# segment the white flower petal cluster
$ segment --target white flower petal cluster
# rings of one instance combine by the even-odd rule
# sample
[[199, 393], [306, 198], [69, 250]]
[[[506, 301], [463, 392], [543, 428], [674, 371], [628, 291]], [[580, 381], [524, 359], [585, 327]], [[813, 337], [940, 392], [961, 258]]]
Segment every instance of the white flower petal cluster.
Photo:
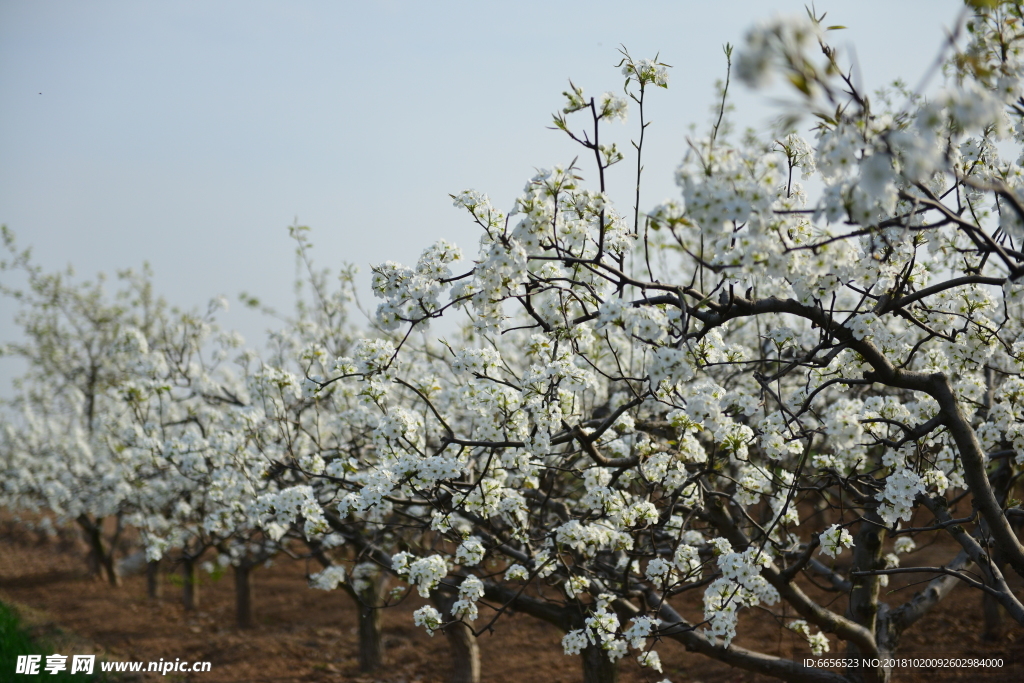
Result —
[[430, 597], [430, 593], [448, 573], [448, 564], [442, 555], [437, 554], [422, 558], [417, 558], [404, 551], [395, 555], [391, 558], [392, 570], [411, 584], [416, 584], [420, 595], [424, 597]]
[[321, 590], [333, 590], [346, 581], [346, 572], [343, 566], [332, 565], [318, 573], [310, 576], [310, 586]]
[[403, 322], [427, 318], [442, 305], [441, 296], [447, 289], [447, 282], [452, 276], [450, 264], [461, 259], [461, 254], [457, 248], [444, 240], [440, 240], [423, 252], [415, 268], [411, 269], [391, 261], [374, 267], [372, 285], [375, 296], [386, 300], [377, 307], [376, 320], [386, 330], [394, 330]]
[[882, 502], [878, 509], [878, 514], [887, 525], [893, 524], [900, 520], [909, 521], [912, 514], [912, 510], [916, 497], [926, 491], [927, 485], [924, 479], [915, 472], [907, 468], [900, 468], [886, 478], [884, 489], [876, 495], [876, 499]]
[[456, 551], [455, 561], [465, 567], [469, 567], [477, 565], [483, 558], [486, 551], [480, 539], [475, 536], [471, 536], [460, 544]]
[[823, 632], [812, 633], [809, 624], [804, 620], [794, 620], [788, 624], [788, 628], [793, 631], [804, 635], [807, 639], [811, 651], [815, 656], [819, 656], [830, 651], [830, 644], [828, 639]]
[[841, 527], [837, 524], [834, 524], [819, 535], [820, 553], [835, 557], [842, 552], [843, 548], [849, 548], [853, 546], [853, 538], [848, 529]]
[[484, 596], [485, 590], [484, 585], [479, 578], [473, 576], [469, 576], [459, 585], [459, 599], [453, 603], [451, 610], [452, 616], [459, 617], [469, 621], [475, 621], [479, 616], [477, 601]]
[[432, 637], [435, 630], [439, 629], [444, 622], [442, 615], [433, 607], [428, 605], [419, 608], [413, 612], [413, 620], [415, 625], [424, 627], [428, 635]]

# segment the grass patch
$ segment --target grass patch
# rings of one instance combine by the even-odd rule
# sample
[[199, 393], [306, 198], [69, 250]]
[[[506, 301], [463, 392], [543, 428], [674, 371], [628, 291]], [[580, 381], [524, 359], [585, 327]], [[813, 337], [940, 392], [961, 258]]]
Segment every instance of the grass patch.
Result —
[[[66, 670], [55, 674], [45, 672], [46, 655], [53, 654], [53, 648], [43, 639], [34, 639], [22, 625], [18, 614], [7, 605], [0, 603], [0, 680], [30, 683], [47, 681], [51, 683], [93, 683], [110, 682], [114, 680], [105, 674], [98, 673], [99, 665], [98, 656], [93, 675], [78, 673], [73, 675], [69, 673], [72, 659], [69, 653], [66, 660]], [[15, 674], [17, 660], [20, 655], [42, 655], [38, 675]]]

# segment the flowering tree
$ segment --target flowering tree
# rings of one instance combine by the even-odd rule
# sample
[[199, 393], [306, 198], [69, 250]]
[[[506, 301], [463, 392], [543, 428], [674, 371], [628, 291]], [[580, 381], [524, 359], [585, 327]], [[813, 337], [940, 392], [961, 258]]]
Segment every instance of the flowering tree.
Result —
[[[274, 487], [250, 501], [254, 522], [260, 522], [272, 537], [300, 541], [307, 546], [307, 556], [321, 564], [321, 571], [310, 576], [310, 586], [322, 590], [341, 589], [352, 598], [358, 611], [359, 656], [361, 670], [370, 671], [384, 664], [382, 606], [384, 601], [385, 575], [376, 564], [366, 562], [359, 549], [331, 530], [321, 505], [330, 503], [339, 493], [331, 481], [345, 475], [372, 437], [362, 411], [353, 399], [354, 393], [339, 386], [322, 389], [321, 382], [334, 366], [334, 359], [348, 352], [356, 336], [348, 316], [354, 297], [351, 267], [342, 268], [332, 285], [332, 272], [314, 267], [307, 227], [295, 226], [289, 230], [296, 243], [296, 257], [300, 275], [296, 282], [297, 300], [294, 314], [284, 319], [284, 327], [271, 335], [269, 352], [251, 375], [252, 441], [261, 458], [261, 467], [249, 475], [272, 483]], [[351, 519], [346, 531], [358, 538], [367, 533], [385, 546], [388, 540], [377, 533], [379, 519]], [[243, 296], [251, 305], [258, 306], [258, 300]]]
[[[153, 337], [158, 320], [165, 312], [165, 303], [154, 297], [145, 274], [121, 273], [124, 286], [112, 300], [105, 294], [103, 280], [77, 285], [70, 282], [72, 272], [47, 274], [30, 260], [30, 252], [16, 249], [13, 233], [3, 227], [3, 241], [10, 258], [0, 263], [6, 281], [0, 290], [22, 306], [16, 321], [24, 331], [25, 341], [6, 345], [3, 352], [25, 359], [30, 372], [15, 385], [19, 390], [6, 428], [8, 447], [4, 449], [4, 503], [14, 509], [46, 508], [81, 527], [90, 548], [90, 566], [96, 574], [103, 573], [112, 585], [118, 582], [114, 554], [132, 494], [127, 465], [104, 443], [105, 427], [123, 419], [124, 411], [109, 410], [109, 401], [122, 385], [137, 376], [142, 361], [137, 352]], [[25, 288], [14, 287], [10, 280], [19, 275], [25, 280]], [[112, 537], [104, 519], [116, 518]], [[19, 414], [20, 429], [14, 429]]]
[[[266, 463], [246, 438], [244, 366], [233, 375], [223, 362], [242, 344], [239, 336], [219, 332], [213, 318], [222, 303], [215, 299], [205, 313], [173, 310], [153, 294], [148, 273], [121, 273], [122, 286], [112, 297], [105, 292], [103, 280], [74, 284], [69, 273], [47, 274], [14, 246], [13, 235], [5, 230], [6, 245], [12, 259], [3, 265], [7, 273], [21, 272], [27, 281], [25, 289], [3, 288], [23, 307], [18, 318], [27, 339], [7, 349], [29, 361], [29, 373], [18, 382], [0, 462], [4, 475], [3, 504], [14, 509], [45, 509], [82, 526], [91, 549], [90, 561], [114, 583], [118, 581], [114, 554], [123, 530], [131, 525], [140, 531], [151, 563], [157, 562], [168, 548], [182, 550], [186, 607], [197, 606], [196, 560], [209, 546], [224, 545], [237, 566], [247, 566], [240, 538], [249, 539], [256, 531], [243, 504], [265, 489], [245, 475]], [[270, 548], [262, 541], [257, 554], [264, 557]], [[103, 522], [109, 517], [117, 518], [114, 526]]]
[[[150, 562], [157, 563], [172, 549], [182, 565], [185, 609], [197, 609], [199, 602], [198, 566], [200, 557], [211, 548], [219, 549], [221, 562], [234, 568], [238, 599], [237, 612], [239, 625], [249, 626], [252, 618], [250, 569], [279, 552], [278, 539], [265, 534], [252, 522], [247, 502], [275, 484], [250, 475], [266, 466], [258, 449], [253, 445], [249, 390], [242, 378], [248, 377], [246, 362], [252, 354], [237, 351], [242, 339], [237, 335], [217, 332], [208, 318], [183, 313], [165, 322], [159, 345], [146, 353], [159, 356], [168, 372], [121, 385], [114, 406], [125, 413], [118, 430], [110, 430], [106, 438], [121, 459], [130, 465], [136, 494], [127, 521], [139, 530]], [[237, 352], [240, 366], [235, 373], [223, 361]]]
[[[454, 620], [486, 629], [511, 609], [564, 628], [566, 654], [582, 654], [586, 681], [614, 680], [615, 662], [632, 651], [641, 665], [661, 670], [658, 650], [669, 640], [728, 664], [789, 680], [838, 681], [847, 677], [734, 644], [745, 608], [767, 609], [818, 654], [844, 643], [848, 652], [877, 657], [897, 652], [901, 635], [961, 583], [983, 593], [1024, 625], [1024, 607], [1007, 585], [1004, 569], [1024, 575], [1024, 550], [1011, 522], [1022, 514], [1011, 494], [1024, 456], [1024, 281], [1022, 167], [1007, 151], [1024, 140], [1021, 2], [971, 2], [945, 59], [946, 88], [930, 97], [898, 87], [873, 99], [857, 88], [828, 42], [819, 16], [778, 19], [754, 27], [735, 57], [735, 76], [754, 87], [781, 75], [795, 86], [798, 111], [816, 121], [811, 141], [790, 128], [769, 139], [729, 140], [719, 118], [707, 137], [694, 140], [676, 175], [682, 196], [641, 212], [640, 185], [648, 94], [667, 85], [667, 65], [624, 56], [625, 93], [589, 97], [573, 84], [554, 124], [582, 146], [594, 165], [589, 186], [574, 163], [532, 177], [507, 216], [474, 190], [453, 197], [482, 229], [478, 256], [458, 275], [459, 250], [442, 241], [427, 249], [414, 269], [389, 262], [374, 269], [379, 324], [395, 336], [361, 341], [328, 378], [311, 377], [320, 391], [342, 384], [360, 401], [360, 424], [373, 425], [372, 446], [352, 454], [348, 469], [326, 463], [332, 495], [319, 497], [330, 525], [343, 534], [353, 514], [385, 524], [400, 515], [404, 551], [394, 554], [363, 537], [365, 553], [426, 595], [438, 590], [458, 594], [448, 611], [421, 607], [414, 620], [431, 632]], [[635, 175], [626, 181], [636, 204], [622, 213], [611, 202], [613, 166], [625, 157], [604, 135], [607, 124], [625, 117], [630, 100], [639, 111]], [[460, 341], [436, 348], [415, 341], [417, 329], [460, 308], [472, 322]], [[944, 534], [959, 547], [938, 567], [914, 559], [920, 541]], [[882, 600], [880, 588], [903, 572], [929, 581], [917, 594]], [[703, 591], [703, 611], [689, 613], [676, 596], [694, 589]], [[886, 681], [892, 672], [883, 667], [847, 671], [851, 678]], [[809, 584], [821, 580], [842, 601], [812, 599]]]
[[[347, 312], [351, 296], [351, 270], [342, 270], [337, 288], [330, 285], [327, 272], [313, 269], [305, 228], [293, 228], [301, 271], [296, 311], [271, 338], [265, 357], [244, 348], [240, 335], [219, 331], [213, 317], [222, 302], [215, 300], [205, 314], [171, 309], [152, 293], [148, 274], [122, 273], [123, 286], [111, 296], [105, 291], [103, 277], [93, 283], [74, 283], [70, 273], [47, 274], [15, 247], [13, 233], [3, 232], [11, 259], [1, 265], [6, 273], [21, 273], [28, 282], [24, 290], [5, 284], [3, 291], [22, 305], [17, 319], [28, 339], [5, 349], [28, 360], [29, 373], [16, 383], [17, 392], [5, 416], [0, 464], [3, 480], [1, 504], [14, 510], [45, 509], [62, 521], [76, 520], [86, 530], [95, 569], [118, 581], [114, 550], [127, 526], [139, 531], [152, 570], [169, 553], [182, 564], [185, 608], [199, 606], [199, 558], [216, 549], [221, 567], [231, 566], [235, 575], [238, 624], [248, 627], [252, 620], [252, 569], [281, 552], [296, 553], [294, 540], [308, 544], [308, 555], [324, 564], [324, 571], [311, 578], [315, 588], [344, 588], [359, 604], [362, 668], [373, 669], [383, 664], [381, 605], [385, 583], [377, 565], [360, 560], [359, 550], [338, 549], [344, 538], [330, 533], [318, 500], [329, 501], [330, 490], [310, 488], [309, 477], [326, 473], [323, 454], [344, 470], [348, 452], [358, 452], [372, 431], [348, 407], [352, 392], [317, 390], [317, 382], [302, 375], [320, 373], [352, 344]], [[369, 532], [379, 545], [386, 545], [372, 518]], [[116, 517], [116, 525], [104, 524], [104, 517]]]

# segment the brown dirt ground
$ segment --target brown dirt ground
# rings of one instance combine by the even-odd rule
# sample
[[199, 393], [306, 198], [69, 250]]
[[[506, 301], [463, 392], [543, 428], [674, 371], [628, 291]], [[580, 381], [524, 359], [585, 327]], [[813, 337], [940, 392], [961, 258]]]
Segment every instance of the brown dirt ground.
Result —
[[[233, 625], [233, 588], [230, 574], [216, 581], [204, 574], [201, 610], [185, 613], [172, 577], [165, 576], [164, 597], [156, 601], [145, 598], [145, 576], [126, 577], [123, 587], [114, 588], [86, 577], [82, 548], [45, 541], [15, 524], [0, 524], [0, 601], [20, 606], [38, 633], [53, 633], [58, 625], [67, 648], [120, 660], [153, 661], [162, 658], [212, 662], [211, 673], [143, 677], [137, 680], [189, 683], [279, 683], [355, 681], [362, 683], [441, 683], [447, 679], [448, 651], [443, 634], [431, 638], [412, 624], [411, 612], [423, 603], [417, 596], [384, 611], [387, 666], [372, 676], [358, 673], [355, 608], [343, 592], [324, 593], [306, 587], [307, 563], [283, 558], [255, 573], [257, 627], [242, 631]], [[905, 634], [899, 655], [1003, 657], [1003, 669], [900, 669], [894, 676], [896, 682], [993, 681], [1024, 682], [1024, 629], [1014, 624], [1000, 643], [983, 642], [980, 594], [968, 588], [958, 588], [935, 610]], [[479, 637], [485, 683], [572, 682], [581, 680], [580, 659], [563, 655], [559, 642], [562, 634], [552, 627], [523, 615], [499, 620], [494, 634]], [[664, 676], [642, 668], [629, 659], [620, 666], [622, 683], [654, 683], [668, 676], [674, 683], [693, 682], [772, 681], [776, 680], [727, 667], [668, 641], [658, 646], [664, 665]], [[767, 614], [747, 610], [737, 644], [784, 656], [809, 656], [803, 639], [777, 627]], [[692, 597], [676, 605], [691, 618], [699, 614], [697, 590]], [[897, 591], [892, 602], [912, 596], [912, 590]], [[13, 668], [5, 662], [0, 663], [0, 680]], [[842, 612], [842, 603], [831, 607]]]

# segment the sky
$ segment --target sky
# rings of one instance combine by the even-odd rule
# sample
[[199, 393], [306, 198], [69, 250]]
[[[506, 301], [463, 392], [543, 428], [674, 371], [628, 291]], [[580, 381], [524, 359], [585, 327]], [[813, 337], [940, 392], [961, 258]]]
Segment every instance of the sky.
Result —
[[[471, 258], [479, 235], [467, 215], [453, 208], [450, 196], [470, 187], [487, 193], [505, 211], [537, 168], [569, 163], [581, 150], [548, 126], [570, 78], [588, 94], [621, 90], [620, 45], [637, 58], [655, 56], [672, 66], [670, 88], [650, 94], [641, 209], [678, 195], [672, 180], [694, 123], [698, 134], [708, 128], [715, 81], [725, 75], [724, 43], [738, 44], [757, 19], [804, 12], [804, 2], [784, 0], [516, 2], [226, 1], [0, 0], [0, 218], [46, 270], [72, 266], [84, 278], [150, 263], [157, 292], [183, 308], [201, 307], [216, 294], [235, 302], [221, 321], [257, 345], [268, 321], [236, 303], [243, 290], [284, 312], [292, 306], [295, 263], [287, 228], [294, 223], [311, 226], [317, 264], [339, 269], [345, 261], [359, 266], [361, 299], [371, 308], [370, 265], [388, 260], [413, 264], [421, 251], [441, 237], [456, 242]], [[829, 34], [868, 91], [901, 77], [914, 86], [934, 60], [963, 3], [956, 0], [816, 1], [816, 10], [846, 29]], [[735, 86], [731, 92], [737, 126], [764, 129], [779, 110], [778, 96]], [[13, 302], [0, 297], [0, 341], [17, 339]], [[634, 177], [625, 162], [610, 171], [611, 193], [624, 199]], [[0, 358], [0, 396], [8, 395], [18, 363]], [[637, 131], [635, 110], [626, 125], [612, 124], [621, 148]]]

